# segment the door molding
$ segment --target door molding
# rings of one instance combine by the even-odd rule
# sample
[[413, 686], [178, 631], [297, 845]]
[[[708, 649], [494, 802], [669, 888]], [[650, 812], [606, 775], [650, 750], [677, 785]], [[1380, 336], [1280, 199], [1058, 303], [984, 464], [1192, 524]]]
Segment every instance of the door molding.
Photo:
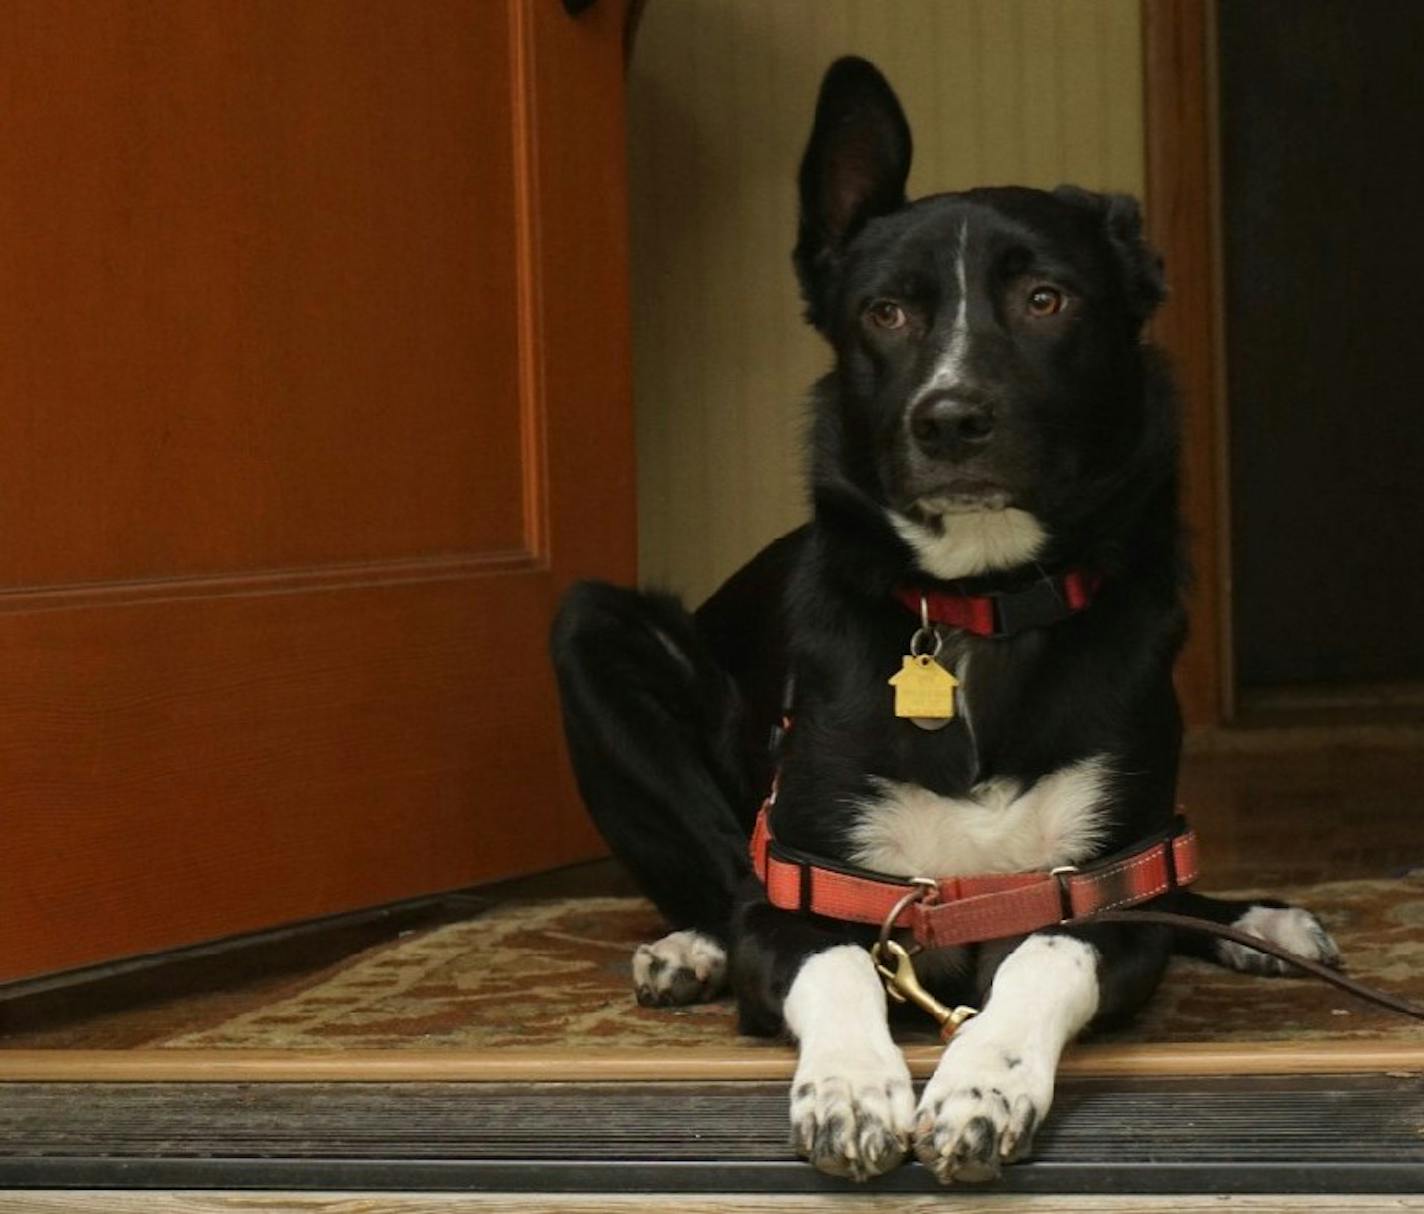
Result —
[[1182, 504], [1193, 578], [1187, 593], [1191, 632], [1175, 673], [1187, 726], [1204, 727], [1229, 721], [1233, 712], [1228, 491], [1221, 288], [1215, 8], [1209, 0], [1142, 0], [1147, 229], [1165, 258], [1170, 297], [1152, 324], [1152, 337], [1171, 357], [1181, 395], [1182, 439]]

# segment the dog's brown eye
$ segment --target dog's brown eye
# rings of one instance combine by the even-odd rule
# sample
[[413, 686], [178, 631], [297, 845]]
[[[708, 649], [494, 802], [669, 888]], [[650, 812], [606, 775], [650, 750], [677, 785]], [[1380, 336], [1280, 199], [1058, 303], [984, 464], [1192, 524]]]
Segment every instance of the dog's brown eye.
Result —
[[879, 327], [892, 330], [901, 328], [907, 323], [907, 317], [903, 308], [898, 304], [889, 300], [878, 300], [871, 303], [867, 310], [867, 315], [873, 324]]
[[1051, 286], [1041, 285], [1032, 289], [1028, 296], [1028, 311], [1031, 316], [1044, 317], [1053, 315], [1061, 311], [1066, 301], [1063, 292]]

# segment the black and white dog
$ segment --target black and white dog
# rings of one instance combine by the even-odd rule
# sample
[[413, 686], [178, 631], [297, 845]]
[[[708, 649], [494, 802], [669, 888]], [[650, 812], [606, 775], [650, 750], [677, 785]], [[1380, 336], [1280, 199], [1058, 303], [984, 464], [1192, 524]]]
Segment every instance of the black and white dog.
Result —
[[[1143, 325], [1163, 297], [1159, 260], [1143, 241], [1135, 201], [1070, 189], [994, 188], [905, 200], [911, 134], [892, 89], [868, 62], [843, 58], [826, 75], [800, 174], [801, 220], [794, 258], [810, 320], [835, 349], [835, 368], [816, 387], [811, 462], [814, 521], [764, 550], [691, 616], [673, 598], [585, 582], [568, 594], [552, 641], [572, 756], [589, 810], [615, 852], [677, 930], [634, 956], [635, 989], [644, 1003], [686, 1003], [715, 996], [730, 977], [746, 1032], [793, 1034], [801, 1052], [791, 1095], [792, 1142], [818, 1169], [863, 1180], [897, 1165], [909, 1148], [944, 1182], [985, 1180], [1026, 1151], [1051, 1102], [1059, 1052], [1085, 1026], [1127, 1016], [1153, 991], [1174, 948], [1261, 973], [1283, 968], [1260, 953], [1172, 938], [1166, 929], [1121, 925], [1066, 926], [917, 957], [921, 977], [949, 1003], [983, 1003], [983, 1012], [957, 1033], [916, 1105], [906, 1065], [887, 1028], [887, 999], [867, 949], [876, 928], [773, 907], [747, 863], [748, 835], [776, 763], [766, 747], [791, 676], [794, 726], [784, 738], [772, 824], [779, 843], [851, 868], [898, 876], [1011, 873], [1090, 863], [1164, 830], [1172, 820], [1181, 727], [1170, 672], [1184, 633], [1173, 395], [1160, 357], [1142, 341]], [[1090, 570], [1098, 592], [1088, 608], [996, 637], [939, 629], [939, 663], [958, 677], [959, 713], [939, 729], [893, 715], [889, 685], [920, 622], [904, 592], [1010, 596], [1071, 570]], [[1174, 891], [1169, 908], [1241, 926], [1311, 957], [1332, 960], [1335, 948], [1312, 915], [1277, 904], [1230, 903]]]

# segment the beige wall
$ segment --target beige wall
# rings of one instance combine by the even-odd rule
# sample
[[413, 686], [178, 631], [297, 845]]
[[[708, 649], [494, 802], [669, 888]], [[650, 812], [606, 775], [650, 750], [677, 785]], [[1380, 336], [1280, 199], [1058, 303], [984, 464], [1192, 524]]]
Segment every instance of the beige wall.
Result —
[[799, 442], [807, 387], [829, 365], [828, 349], [803, 322], [789, 259], [795, 228], [794, 178], [821, 73], [835, 56], [853, 51], [877, 62], [900, 94], [915, 136], [912, 195], [981, 184], [1080, 185], [1142, 193], [1143, 168], [1139, 0], [649, 0], [630, 67], [630, 153], [636, 404], [638, 418], [641, 576], [644, 583], [681, 591], [693, 605], [768, 540], [799, 523], [806, 513]]

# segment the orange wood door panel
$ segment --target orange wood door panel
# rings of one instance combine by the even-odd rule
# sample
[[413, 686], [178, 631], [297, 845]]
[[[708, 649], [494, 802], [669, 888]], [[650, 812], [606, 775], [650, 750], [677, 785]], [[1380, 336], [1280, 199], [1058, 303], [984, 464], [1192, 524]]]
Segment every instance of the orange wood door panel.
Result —
[[0, 11], [0, 71], [10, 83], [0, 159], [0, 243], [8, 288], [0, 296], [0, 981], [150, 951], [565, 863], [598, 853], [563, 758], [544, 637], [558, 592], [575, 576], [632, 577], [634, 538], [619, 3], [600, 4], [574, 20], [553, 0], [420, 0], [420, 4], [23, 0]]

